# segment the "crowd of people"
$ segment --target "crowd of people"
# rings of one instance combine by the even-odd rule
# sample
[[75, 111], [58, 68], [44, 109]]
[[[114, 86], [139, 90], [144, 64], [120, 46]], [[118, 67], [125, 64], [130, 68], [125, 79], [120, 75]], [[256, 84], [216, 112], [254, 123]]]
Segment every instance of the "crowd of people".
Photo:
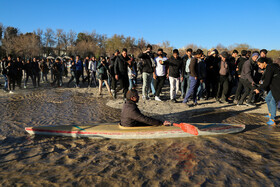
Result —
[[280, 82], [279, 68], [280, 62], [279, 58], [274, 61], [266, 56], [268, 52], [265, 48], [260, 51], [249, 51], [243, 50], [239, 53], [236, 49], [229, 54], [226, 50], [219, 53], [216, 49], [208, 51], [205, 55], [201, 49], [194, 51], [190, 48], [186, 50], [185, 54], [180, 56], [178, 49], [174, 49], [172, 56], [168, 58], [163, 49], [159, 49], [154, 53], [152, 46], [148, 45], [145, 51], [141, 52], [137, 59], [124, 48], [121, 52], [117, 49], [111, 57], [100, 56], [98, 60], [94, 56], [81, 59], [79, 55], [73, 56], [68, 60], [57, 58], [55, 60], [49, 59], [40, 59], [36, 58], [23, 60], [19, 57], [15, 59], [10, 56], [2, 58], [0, 69], [3, 75], [5, 81], [4, 86], [4, 90], [11, 93], [15, 90], [16, 83], [21, 88], [22, 80], [26, 89], [29, 78], [31, 79], [34, 88], [39, 87], [41, 82], [48, 82], [48, 75], [50, 71], [51, 76], [50, 85], [60, 87], [63, 85], [63, 76], [68, 77], [68, 68], [70, 71], [71, 78], [67, 83], [67, 87], [71, 87], [73, 82], [75, 87], [81, 87], [80, 78], [83, 85], [99, 87], [99, 94], [102, 95], [102, 87], [105, 85], [109, 94], [116, 99], [118, 91], [123, 90], [123, 98], [126, 98], [126, 94], [128, 90], [135, 89], [139, 83], [139, 74], [141, 75], [142, 87], [142, 100], [149, 100], [153, 98], [157, 101], [161, 101], [162, 88], [169, 82], [170, 92], [169, 98], [172, 102], [177, 103], [179, 96], [187, 106], [196, 106], [201, 99], [206, 100], [210, 98], [215, 98], [217, 102], [223, 103], [232, 102], [239, 106], [245, 104], [249, 106], [256, 106], [256, 103], [265, 98], [271, 98], [266, 103], [275, 103], [273, 106], [270, 104], [269, 109], [273, 108], [268, 117], [274, 121], [276, 113], [276, 104], [280, 107]]

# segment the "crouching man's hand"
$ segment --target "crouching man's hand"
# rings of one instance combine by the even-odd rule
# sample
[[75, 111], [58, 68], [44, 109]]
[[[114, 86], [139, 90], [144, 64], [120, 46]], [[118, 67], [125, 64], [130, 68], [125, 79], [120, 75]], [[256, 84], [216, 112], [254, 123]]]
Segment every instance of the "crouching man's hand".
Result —
[[172, 123], [168, 121], [164, 121], [163, 125], [166, 126], [171, 126], [172, 124]]

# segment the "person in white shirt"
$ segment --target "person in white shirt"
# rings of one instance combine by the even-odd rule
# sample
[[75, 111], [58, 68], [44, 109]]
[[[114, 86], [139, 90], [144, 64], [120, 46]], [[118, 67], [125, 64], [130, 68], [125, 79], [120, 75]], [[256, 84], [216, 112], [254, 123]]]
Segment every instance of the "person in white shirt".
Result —
[[90, 61], [89, 64], [88, 69], [90, 73], [90, 81], [89, 88], [91, 84], [92, 85], [93, 82], [96, 88], [97, 84], [96, 77], [97, 63], [94, 56], [93, 56]]
[[161, 101], [160, 96], [161, 91], [164, 85], [166, 78], [166, 68], [165, 61], [168, 59], [165, 57], [163, 57], [163, 49], [159, 48], [157, 53], [158, 55], [159, 56], [154, 59], [155, 61], [155, 63], [156, 67], [154, 68], [153, 77], [155, 81], [155, 89], [156, 91], [155, 96], [155, 100], [157, 101]]

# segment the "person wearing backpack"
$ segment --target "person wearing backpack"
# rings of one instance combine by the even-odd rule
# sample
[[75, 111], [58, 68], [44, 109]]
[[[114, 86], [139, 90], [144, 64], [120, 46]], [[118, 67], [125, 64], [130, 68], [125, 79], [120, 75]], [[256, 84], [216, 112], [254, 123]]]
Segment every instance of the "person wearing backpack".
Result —
[[257, 95], [261, 91], [270, 89], [265, 99], [267, 103], [269, 113], [266, 117], [270, 120], [266, 123], [269, 125], [274, 126], [276, 125], [275, 121], [277, 106], [277, 104], [280, 100], [280, 58], [279, 58], [274, 62], [276, 63], [269, 64], [263, 60], [258, 60], [258, 65], [260, 69], [266, 69], [265, 71], [264, 80], [263, 84], [258, 88], [254, 90]]

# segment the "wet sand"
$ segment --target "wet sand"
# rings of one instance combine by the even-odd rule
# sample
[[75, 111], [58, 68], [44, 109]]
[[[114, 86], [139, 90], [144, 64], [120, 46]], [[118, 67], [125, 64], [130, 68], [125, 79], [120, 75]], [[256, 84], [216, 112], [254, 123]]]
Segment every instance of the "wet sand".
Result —
[[[199, 106], [188, 108], [184, 105], [168, 102], [140, 101], [139, 106], [144, 113], [159, 119], [167, 119], [173, 122], [214, 122], [246, 124], [246, 129], [243, 133], [217, 136], [208, 136], [185, 138], [150, 140], [113, 140], [75, 139], [63, 137], [29, 137], [23, 128], [30, 126], [67, 125], [86, 125], [98, 122], [115, 122], [119, 121], [123, 99], [111, 100], [105, 89], [103, 96], [98, 96], [96, 88], [51, 88], [44, 83], [40, 89], [28, 89], [17, 91], [13, 94], [0, 92], [0, 116], [1, 120], [0, 129], [0, 186], [7, 186], [191, 186], [195, 185], [202, 186], [280, 186], [280, 127], [270, 127], [265, 125], [266, 120], [263, 116], [268, 111], [264, 103], [256, 109], [252, 107], [239, 107], [219, 104], [212, 100], [199, 102]], [[166, 100], [168, 90], [164, 90]]]

